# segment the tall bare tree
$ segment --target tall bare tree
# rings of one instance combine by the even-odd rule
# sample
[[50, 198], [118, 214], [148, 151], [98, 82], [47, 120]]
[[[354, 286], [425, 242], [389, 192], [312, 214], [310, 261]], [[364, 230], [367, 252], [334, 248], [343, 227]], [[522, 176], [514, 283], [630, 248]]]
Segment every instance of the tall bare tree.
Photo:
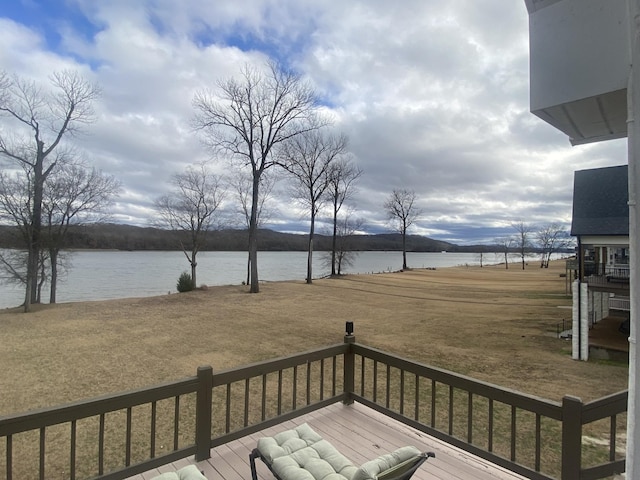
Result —
[[390, 224], [395, 231], [401, 234], [402, 238], [403, 254], [403, 269], [407, 269], [406, 240], [407, 231], [422, 214], [422, 210], [416, 205], [416, 196], [415, 191], [404, 189], [394, 189], [385, 202], [384, 207], [387, 213]]
[[532, 235], [532, 228], [523, 221], [519, 221], [511, 224], [512, 228], [516, 229], [516, 233], [513, 238], [513, 247], [516, 249], [521, 260], [522, 269], [525, 270], [526, 260], [526, 255], [531, 251], [532, 245], [531, 237]]
[[205, 162], [194, 166], [188, 166], [183, 173], [175, 174], [172, 178], [172, 191], [156, 199], [157, 221], [158, 225], [178, 232], [180, 246], [191, 267], [191, 278], [194, 288], [197, 284], [196, 272], [197, 262], [197, 256], [205, 241], [207, 234], [215, 225], [216, 213], [224, 197], [225, 192], [219, 177], [211, 172]]
[[306, 280], [307, 284], [312, 284], [312, 264], [316, 217], [327, 198], [325, 194], [330, 184], [333, 163], [346, 153], [348, 141], [344, 135], [333, 135], [320, 130], [311, 130], [297, 136], [284, 143], [279, 156], [279, 163], [294, 179], [293, 191], [297, 200], [309, 209], [310, 226], [308, 240], [307, 276]]
[[[331, 275], [340, 274], [340, 268], [336, 269], [338, 260], [338, 235], [339, 231], [338, 220], [339, 213], [346, 200], [350, 198], [355, 192], [355, 183], [362, 174], [362, 170], [357, 167], [349, 157], [343, 157], [332, 163], [331, 169], [329, 175], [329, 184], [327, 190], [327, 196], [329, 197], [332, 209], [332, 219], [333, 223], [331, 261]], [[346, 218], [351, 215], [346, 215]]]
[[550, 223], [539, 228], [535, 233], [538, 245], [541, 250], [541, 261], [540, 268], [548, 268], [551, 256], [563, 248], [568, 247], [570, 239], [567, 233], [559, 223]]
[[497, 256], [499, 254], [503, 256], [505, 266], [505, 270], [509, 268], [509, 254], [513, 246], [513, 239], [510, 237], [499, 237], [494, 240], [496, 246], [497, 246], [498, 250], [496, 253]]
[[108, 210], [114, 198], [120, 190], [120, 183], [115, 177], [106, 174], [94, 168], [90, 168], [83, 162], [76, 162], [63, 165], [53, 171], [45, 183], [42, 208], [43, 214], [43, 242], [48, 251], [48, 259], [50, 266], [50, 290], [49, 303], [56, 303], [56, 295], [60, 252], [68, 235], [70, 225], [76, 225], [105, 221], [108, 217]]
[[42, 204], [45, 181], [65, 155], [62, 139], [76, 133], [80, 126], [93, 120], [92, 104], [99, 94], [98, 89], [75, 72], [63, 71], [51, 75], [51, 90], [44, 90], [35, 83], [16, 76], [10, 76], [5, 72], [0, 72], [0, 115], [4, 116], [9, 133], [0, 129], [0, 156], [11, 163], [25, 167], [29, 177], [29, 184], [32, 191], [29, 200], [31, 204], [29, 236], [27, 246], [26, 286], [24, 307], [25, 311], [30, 311], [30, 307], [35, 298], [38, 281], [38, 264], [42, 247]]
[[251, 211], [249, 225], [249, 252], [251, 268], [250, 293], [259, 293], [257, 254], [258, 244], [258, 217], [260, 193], [260, 180], [264, 172], [275, 165], [275, 150], [284, 142], [303, 133], [321, 127], [319, 123], [312, 121], [317, 115], [317, 99], [314, 90], [296, 73], [283, 69], [275, 63], [269, 63], [265, 72], [247, 65], [243, 68], [239, 79], [233, 78], [218, 81], [218, 94], [206, 90], [196, 93], [193, 102], [196, 113], [193, 125], [203, 132], [206, 142], [212, 149], [228, 154], [250, 169], [252, 178]]

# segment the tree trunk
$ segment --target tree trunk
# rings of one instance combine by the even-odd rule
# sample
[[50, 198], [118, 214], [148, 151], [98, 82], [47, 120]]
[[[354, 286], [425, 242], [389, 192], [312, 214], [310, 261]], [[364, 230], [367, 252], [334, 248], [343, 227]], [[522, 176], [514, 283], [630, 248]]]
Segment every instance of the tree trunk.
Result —
[[190, 262], [191, 268], [191, 274], [193, 287], [196, 288], [197, 284], [196, 277], [196, 269], [197, 265], [196, 258], [197, 252], [193, 251], [192, 250]]
[[406, 245], [406, 227], [403, 227], [402, 236], [403, 256], [403, 270], [407, 270], [407, 266]]
[[24, 311], [28, 313], [31, 309], [31, 304], [37, 302], [38, 278], [38, 274], [40, 246], [41, 224], [43, 192], [44, 188], [43, 167], [43, 152], [44, 144], [39, 140], [37, 140], [37, 154], [36, 162], [33, 169], [34, 179], [33, 177], [34, 187], [33, 208], [32, 212], [30, 238], [28, 253], [26, 281], [26, 287]]
[[49, 248], [50, 262], [51, 273], [50, 284], [50, 291], [49, 304], [56, 304], [57, 277], [57, 263], [58, 251], [54, 248]]
[[336, 275], [336, 260], [337, 238], [337, 207], [334, 199], [333, 230], [332, 242], [331, 265], [331, 275], [334, 276]]
[[314, 231], [315, 219], [315, 215], [314, 210], [316, 206], [312, 205], [311, 210], [312, 210], [310, 222], [310, 230], [308, 244], [307, 274], [306, 283], [311, 285], [312, 281], [312, 265], [313, 247]]
[[253, 180], [252, 203], [249, 230], [249, 256], [251, 277], [250, 280], [250, 293], [259, 293], [259, 284], [257, 264], [257, 234], [258, 232], [257, 223], [258, 201], [260, 176], [260, 172], [254, 172]]

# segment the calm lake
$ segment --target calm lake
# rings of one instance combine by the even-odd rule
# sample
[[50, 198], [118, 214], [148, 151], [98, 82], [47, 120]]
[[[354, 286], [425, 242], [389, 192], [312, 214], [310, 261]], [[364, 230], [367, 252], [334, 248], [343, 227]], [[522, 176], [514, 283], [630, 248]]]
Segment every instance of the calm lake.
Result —
[[[131, 297], [153, 296], [176, 292], [176, 282], [182, 271], [191, 271], [183, 252], [151, 251], [75, 251], [71, 256], [71, 268], [59, 281], [57, 294], [59, 303], [66, 302]], [[197, 285], [218, 285], [241, 284], [246, 278], [246, 252], [200, 252], [198, 256]], [[258, 252], [259, 277], [261, 281], [305, 280], [307, 252]], [[360, 252], [356, 258], [353, 266], [343, 269], [343, 273], [375, 273], [399, 270], [402, 264], [402, 252]], [[481, 258], [477, 253], [407, 253], [408, 267], [419, 268], [438, 268], [462, 265], [478, 265]], [[23, 303], [24, 289], [13, 285], [0, 285], [0, 308], [14, 307]], [[331, 269], [325, 265], [325, 252], [314, 252], [313, 278], [318, 278], [327, 275]], [[491, 253], [484, 253], [483, 263], [499, 263], [503, 257]], [[43, 291], [43, 300], [48, 302], [48, 290]]]

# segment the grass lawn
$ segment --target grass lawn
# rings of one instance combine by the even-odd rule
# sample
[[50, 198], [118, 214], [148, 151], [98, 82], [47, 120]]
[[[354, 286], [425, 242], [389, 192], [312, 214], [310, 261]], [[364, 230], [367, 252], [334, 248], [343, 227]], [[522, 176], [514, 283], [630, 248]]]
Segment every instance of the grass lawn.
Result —
[[546, 270], [532, 264], [524, 271], [515, 266], [460, 267], [315, 280], [311, 286], [301, 282], [262, 283], [260, 294], [251, 295], [244, 286], [212, 287], [194, 292], [156, 297], [39, 306], [30, 315], [14, 310], [0, 311], [0, 386], [0, 416], [195, 375], [198, 365], [212, 365], [216, 370], [342, 342], [345, 320], [354, 321], [356, 341], [502, 386], [556, 400], [569, 393], [587, 401], [627, 388], [627, 365], [571, 360], [569, 342], [555, 338], [556, 324], [571, 315], [571, 298], [565, 294], [564, 261], [556, 261]]

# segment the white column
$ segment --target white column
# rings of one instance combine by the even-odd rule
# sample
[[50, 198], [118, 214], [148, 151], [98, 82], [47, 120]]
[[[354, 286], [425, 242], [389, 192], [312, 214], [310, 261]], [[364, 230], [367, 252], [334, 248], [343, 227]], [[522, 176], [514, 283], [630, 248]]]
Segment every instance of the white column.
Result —
[[576, 360], [580, 359], [580, 304], [579, 292], [580, 286], [580, 282], [577, 278], [572, 284], [572, 338], [572, 359]]
[[640, 386], [637, 376], [639, 369], [636, 339], [640, 325], [640, 311], [639, 296], [637, 292], [638, 276], [640, 269], [640, 247], [637, 229], [640, 224], [639, 210], [636, 204], [638, 185], [640, 181], [638, 166], [638, 157], [640, 153], [640, 122], [635, 122], [635, 115], [640, 115], [640, 73], [636, 71], [636, 67], [640, 67], [640, 56], [638, 15], [640, 14], [640, 0], [629, 0], [629, 34], [631, 53], [631, 70], [628, 88], [628, 154], [629, 198], [630, 298], [629, 375], [629, 391], [627, 425], [626, 478], [631, 479], [640, 478], [640, 424], [636, 421], [640, 413], [638, 398]]
[[580, 301], [581, 299], [580, 316], [581, 314], [580, 323], [580, 329], [581, 333], [580, 338], [580, 359], [587, 362], [589, 355], [589, 332], [590, 326], [589, 303], [589, 298], [588, 283], [585, 282], [580, 284], [581, 294]]

